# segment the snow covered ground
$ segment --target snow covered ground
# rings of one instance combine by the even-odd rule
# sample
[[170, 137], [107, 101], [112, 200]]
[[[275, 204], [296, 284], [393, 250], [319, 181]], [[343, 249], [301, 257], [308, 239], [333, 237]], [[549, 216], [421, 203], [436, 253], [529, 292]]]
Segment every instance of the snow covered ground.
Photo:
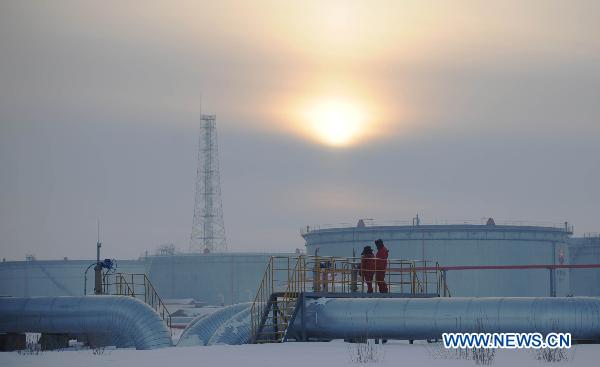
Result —
[[[145, 351], [139, 351], [131, 349], [105, 350], [99, 354], [90, 349], [43, 352], [37, 355], [23, 355], [16, 352], [0, 353], [0, 366], [55, 367], [81, 366], [90, 367], [123, 366], [165, 367], [186, 366], [206, 366], [231, 367], [259, 366], [263, 367], [356, 366], [361, 365], [354, 361], [357, 355], [358, 345], [336, 341], [328, 343], [293, 343], [258, 345], [195, 347], [176, 347]], [[392, 341], [384, 346], [376, 345], [371, 350], [377, 361], [366, 364], [372, 366], [419, 366], [477, 366], [472, 360], [451, 359], [452, 355], [444, 352], [438, 344], [421, 344], [409, 345], [403, 342]], [[509, 367], [528, 366], [595, 366], [600, 358], [600, 345], [578, 345], [568, 352], [569, 360], [558, 363], [539, 362], [532, 351], [522, 350], [506, 350], [498, 351], [491, 366], [505, 366]]]

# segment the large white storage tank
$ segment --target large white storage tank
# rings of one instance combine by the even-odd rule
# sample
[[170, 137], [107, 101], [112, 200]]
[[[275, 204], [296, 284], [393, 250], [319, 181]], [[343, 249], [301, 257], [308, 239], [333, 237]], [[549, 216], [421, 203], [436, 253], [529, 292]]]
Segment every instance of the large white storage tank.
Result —
[[[569, 242], [569, 247], [570, 263], [578, 265], [581, 264], [600, 264], [600, 234], [587, 234], [582, 237], [576, 238], [571, 238]], [[570, 276], [570, 283], [571, 293], [576, 296], [600, 296], [600, 268], [596, 268], [584, 269], [579, 268], [575, 269], [571, 269]]]
[[[117, 260], [117, 272], [140, 274], [146, 274], [159, 294], [164, 299], [192, 298], [214, 305], [226, 305], [253, 300], [266, 268], [272, 255], [291, 256], [297, 254], [285, 253], [213, 253], [209, 254], [184, 254], [160, 256], [148, 256], [135, 260]], [[37, 260], [35, 261], [14, 261], [0, 262], [0, 296], [30, 297], [35, 296], [82, 296], [84, 289], [84, 271], [95, 260]], [[88, 271], [87, 288], [88, 294], [93, 293], [94, 269]]]
[[288, 256], [293, 254], [253, 253], [211, 253], [207, 254], [191, 254], [167, 256], [154, 256], [143, 258], [145, 264], [146, 272], [162, 298], [193, 298], [207, 302], [213, 305], [227, 305], [254, 300], [257, 290], [269, 261], [271, 255]]
[[[304, 228], [301, 234], [305, 241], [307, 254], [311, 255], [348, 257], [360, 254], [363, 246], [370, 245], [374, 248], [373, 240], [380, 238], [384, 241], [390, 252], [390, 258], [418, 260], [426, 259], [436, 262], [443, 266], [469, 266], [555, 264], [567, 263], [569, 258], [567, 242], [571, 233], [569, 226], [496, 225], [492, 220], [485, 224], [424, 225], [385, 225], [360, 221], [357, 226], [345, 226], [327, 227], [309, 226]], [[448, 271], [447, 280], [452, 296], [551, 296], [550, 271], [545, 269], [528, 270], [472, 270]], [[555, 291], [557, 296], [569, 294], [569, 270], [557, 269], [555, 275]]]

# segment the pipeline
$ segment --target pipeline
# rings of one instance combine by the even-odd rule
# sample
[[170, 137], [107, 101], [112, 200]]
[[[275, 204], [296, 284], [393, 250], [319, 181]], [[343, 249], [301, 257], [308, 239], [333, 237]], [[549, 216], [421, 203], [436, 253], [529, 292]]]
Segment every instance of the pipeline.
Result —
[[248, 343], [251, 336], [251, 318], [250, 307], [249, 307], [241, 311], [222, 324], [213, 334], [206, 345], [226, 344], [229, 345], [239, 345]]
[[522, 297], [495, 297], [491, 298], [346, 298], [324, 298], [306, 301], [304, 313], [304, 333], [302, 329], [302, 318], [299, 314], [288, 331], [288, 337], [298, 340], [305, 338], [382, 338], [412, 340], [439, 339], [444, 332], [520, 333], [537, 332], [544, 334], [552, 332], [570, 332], [574, 340], [600, 340], [600, 298], [590, 297], [560, 297], [544, 298]]
[[132, 297], [102, 295], [104, 296], [64, 297], [0, 298], [0, 332], [12, 332], [16, 333], [31, 332], [99, 335], [107, 338], [107, 342], [118, 347], [126, 347], [133, 346], [137, 349], [154, 349], [172, 345], [170, 333], [166, 325], [157, 313], [149, 306], [143, 302]]
[[207, 316], [194, 319], [182, 334], [177, 345], [178, 346], [208, 345], [208, 343], [215, 332], [223, 325], [233, 317], [240, 312], [251, 307], [252, 303], [248, 302], [228, 306], [213, 313]]

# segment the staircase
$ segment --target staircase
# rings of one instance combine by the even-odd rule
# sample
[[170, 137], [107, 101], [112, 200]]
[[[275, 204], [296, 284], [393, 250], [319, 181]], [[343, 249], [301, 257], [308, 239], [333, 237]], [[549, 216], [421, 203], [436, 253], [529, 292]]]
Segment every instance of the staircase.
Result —
[[[291, 268], [291, 258], [286, 258], [272, 257], [263, 276], [257, 295], [251, 309], [253, 343], [261, 343], [280, 342], [284, 339], [286, 330], [293, 316], [299, 294], [305, 291], [305, 282], [303, 278], [305, 263], [305, 257], [299, 257], [295, 259], [295, 265]], [[284, 284], [278, 280], [276, 275], [283, 272], [286, 273], [286, 282]], [[280, 266], [287, 265], [287, 269]], [[267, 300], [265, 295], [269, 295]], [[284, 287], [283, 291], [279, 290]]]

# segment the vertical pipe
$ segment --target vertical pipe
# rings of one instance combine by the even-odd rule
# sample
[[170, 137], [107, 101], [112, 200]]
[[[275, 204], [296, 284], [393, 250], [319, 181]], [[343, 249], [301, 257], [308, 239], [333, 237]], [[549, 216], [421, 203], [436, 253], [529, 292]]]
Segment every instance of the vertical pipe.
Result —
[[94, 285], [95, 283], [94, 292], [96, 294], [102, 294], [102, 268], [100, 262], [100, 250], [101, 246], [100, 237], [100, 228], [99, 219], [98, 222], [98, 229], [97, 252], [97, 258], [96, 265], [94, 268], [95, 280]]
[[103, 293], [102, 291], [103, 286], [102, 281], [102, 268], [99, 262], [95, 265], [94, 269], [95, 279], [94, 277], [95, 282], [94, 293], [98, 295]]

